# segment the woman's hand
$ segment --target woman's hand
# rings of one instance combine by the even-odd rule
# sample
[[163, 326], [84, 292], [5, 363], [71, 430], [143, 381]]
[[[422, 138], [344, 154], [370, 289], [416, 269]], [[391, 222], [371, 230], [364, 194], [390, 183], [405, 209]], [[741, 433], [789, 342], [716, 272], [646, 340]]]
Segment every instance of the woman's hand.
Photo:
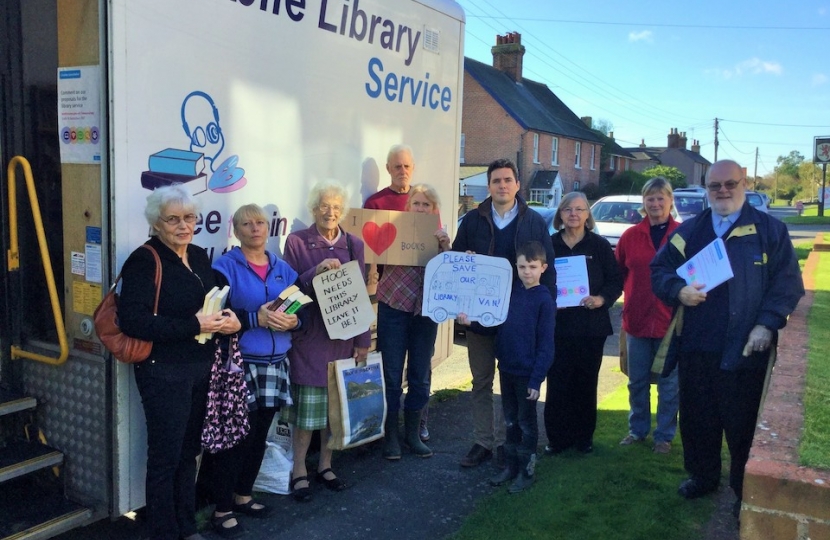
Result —
[[324, 260], [316, 266], [316, 275], [318, 275], [328, 271], [340, 268], [341, 263], [338, 259], [334, 258], [330, 258]]
[[456, 318], [456, 322], [463, 325], [468, 326], [470, 325], [470, 322], [466, 313], [461, 312], [457, 314]]
[[286, 314], [283, 312], [269, 312], [268, 327], [275, 331], [281, 331], [286, 332], [298, 328], [299, 320], [296, 314]]
[[580, 305], [588, 309], [598, 309], [604, 305], [605, 301], [603, 297], [599, 295], [595, 296], [587, 296], [581, 300]]
[[437, 239], [439, 244], [439, 248], [441, 252], [449, 251], [451, 247], [451, 241], [445, 229], [441, 228], [433, 234]]
[[237, 333], [241, 328], [241, 324], [236, 315], [231, 309], [225, 309], [220, 312], [223, 318], [222, 324], [218, 332], [225, 335]]
[[368, 347], [355, 347], [354, 350], [353, 356], [355, 359], [356, 364], [366, 362], [368, 355]]

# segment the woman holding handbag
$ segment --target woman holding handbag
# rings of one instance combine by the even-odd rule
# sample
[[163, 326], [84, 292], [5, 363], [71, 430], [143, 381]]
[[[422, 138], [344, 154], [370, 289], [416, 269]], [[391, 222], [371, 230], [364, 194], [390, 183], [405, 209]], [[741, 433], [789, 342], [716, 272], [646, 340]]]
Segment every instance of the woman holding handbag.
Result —
[[266, 249], [269, 229], [268, 219], [263, 209], [255, 204], [246, 204], [237, 209], [232, 218], [233, 232], [242, 245], [233, 248], [214, 262], [214, 269], [219, 273], [218, 280], [231, 286], [227, 305], [236, 312], [242, 323], [242, 334], [239, 341], [250, 396], [249, 411], [250, 432], [238, 446], [215, 454], [204, 453], [202, 469], [208, 476], [212, 498], [216, 504], [212, 520], [214, 531], [226, 538], [236, 537], [244, 531], [235, 514], [258, 518], [268, 517], [270, 509], [252, 499], [252, 490], [265, 453], [267, 435], [276, 412], [282, 407], [291, 404], [287, 353], [291, 346], [291, 332], [300, 328], [301, 322], [297, 315], [267, 308], [287, 288], [296, 282], [298, 275], [288, 264]]
[[128, 336], [154, 342], [150, 355], [144, 362], [134, 364], [134, 375], [146, 417], [148, 452], [146, 482], [147, 519], [150, 527], [150, 538], [157, 540], [199, 539], [195, 518], [196, 458], [201, 450], [201, 440], [210, 372], [216, 347], [212, 339], [201, 345], [195, 338], [200, 333], [232, 334], [240, 330], [240, 322], [231, 310], [209, 315], [201, 313], [205, 295], [215, 286], [215, 277], [206, 252], [192, 242], [199, 209], [196, 200], [182, 187], [176, 185], [157, 189], [147, 198], [145, 217], [151, 229], [151, 238], [145, 243], [156, 251], [161, 262], [162, 274], [157, 313], [153, 313], [156, 291], [154, 280], [156, 268], [155, 256], [147, 249], [137, 248], [125, 262], [122, 272], [123, 281], [119, 310], [121, 329]]
[[[287, 420], [295, 427], [293, 444], [294, 458], [291, 486], [294, 498], [301, 502], [310, 501], [312, 496], [305, 460], [314, 430], [321, 431], [321, 447], [315, 479], [331, 490], [338, 491], [345, 489], [347, 484], [331, 470], [332, 450], [327, 448], [328, 430], [328, 362], [353, 357], [359, 362], [365, 361], [371, 341], [371, 335], [369, 330], [350, 340], [329, 340], [319, 305], [315, 303], [307, 309], [309, 313], [300, 330], [294, 333], [289, 357], [291, 362], [291, 393], [294, 404], [288, 408]], [[364, 268], [364, 242], [340, 229], [339, 223], [348, 213], [348, 192], [339, 184], [331, 182], [314, 185], [308, 197], [308, 208], [315, 221], [309, 228], [290, 234], [286, 240], [284, 257], [286, 262], [299, 273], [300, 287], [305, 294], [314, 297], [312, 281], [316, 275], [335, 270], [342, 264], [356, 259]]]

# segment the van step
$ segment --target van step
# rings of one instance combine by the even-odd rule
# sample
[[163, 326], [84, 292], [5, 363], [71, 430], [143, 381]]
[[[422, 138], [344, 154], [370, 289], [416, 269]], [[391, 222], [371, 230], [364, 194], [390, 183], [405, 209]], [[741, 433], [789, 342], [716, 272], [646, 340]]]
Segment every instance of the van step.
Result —
[[63, 454], [54, 448], [35, 442], [13, 441], [0, 449], [0, 483], [11, 479], [22, 476], [31, 472], [51, 466], [60, 465], [63, 461]]
[[37, 402], [35, 398], [25, 396], [0, 387], [0, 416], [11, 414], [19, 411], [36, 408]]
[[92, 516], [91, 510], [68, 500], [59, 493], [34, 486], [25, 482], [21, 485], [16, 485], [20, 480], [16, 481], [0, 490], [0, 540], [38, 540], [50, 538], [88, 523]]

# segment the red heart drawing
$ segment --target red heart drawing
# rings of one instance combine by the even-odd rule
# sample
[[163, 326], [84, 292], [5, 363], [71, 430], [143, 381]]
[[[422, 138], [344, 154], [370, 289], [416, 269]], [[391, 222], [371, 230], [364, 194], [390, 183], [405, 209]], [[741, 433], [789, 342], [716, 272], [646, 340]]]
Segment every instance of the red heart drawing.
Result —
[[395, 240], [397, 233], [396, 227], [391, 223], [386, 223], [380, 226], [373, 222], [366, 222], [362, 228], [363, 238], [366, 244], [379, 256], [390, 247]]

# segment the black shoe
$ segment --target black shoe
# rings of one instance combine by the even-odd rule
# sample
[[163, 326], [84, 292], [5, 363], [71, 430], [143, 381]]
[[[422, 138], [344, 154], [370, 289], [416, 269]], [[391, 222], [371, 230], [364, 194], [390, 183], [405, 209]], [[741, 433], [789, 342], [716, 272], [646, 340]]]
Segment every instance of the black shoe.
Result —
[[466, 456], [461, 460], [460, 465], [463, 467], [475, 467], [492, 458], [493, 452], [476, 443], [473, 446]]
[[300, 482], [304, 481], [308, 483], [308, 476], [301, 476], [293, 479], [290, 483], [290, 488], [292, 491], [292, 495], [295, 500], [299, 502], [307, 502], [311, 501], [312, 497], [312, 491], [310, 487], [310, 482], [307, 487], [296, 488], [295, 485]]
[[699, 498], [716, 491], [718, 487], [718, 482], [706, 482], [698, 478], [692, 477], [681, 483], [678, 489], [678, 494], [687, 499], [692, 499]]
[[740, 519], [740, 517], [742, 501], [741, 499], [737, 499], [733, 505], [732, 509], [732, 513], [733, 515], [736, 519]]
[[507, 466], [507, 459], [503, 445], [499, 445], [495, 450], [494, 455], [494, 466], [500, 469], [505, 469]]
[[[257, 518], [268, 518], [271, 512], [271, 508], [268, 507], [251, 499], [251, 500], [243, 504], [233, 504], [233, 512], [237, 514], [243, 514], [250, 517]], [[259, 508], [255, 508], [254, 505], [259, 505]]]
[[[232, 512], [222, 516], [211, 516], [211, 524], [214, 531], [223, 538], [228, 539], [238, 538], [246, 531], [233, 512]], [[232, 520], [236, 520], [236, 524], [232, 526], [226, 526], [225, 524]]]
[[334, 474], [331, 468], [327, 468], [322, 471], [317, 472], [315, 479], [316, 481], [325, 485], [327, 489], [337, 492], [345, 490], [348, 486], [343, 480], [336, 476], [330, 479], [326, 479], [325, 475], [329, 473]]
[[593, 452], [593, 448], [592, 443], [587, 443], [589, 444], [580, 445], [576, 447], [577, 451], [583, 454], [589, 454]]
[[544, 449], [544, 454], [548, 456], [553, 456], [558, 455], [562, 453], [566, 450], [566, 448], [562, 448], [556, 447], [550, 445], [546, 445]]

